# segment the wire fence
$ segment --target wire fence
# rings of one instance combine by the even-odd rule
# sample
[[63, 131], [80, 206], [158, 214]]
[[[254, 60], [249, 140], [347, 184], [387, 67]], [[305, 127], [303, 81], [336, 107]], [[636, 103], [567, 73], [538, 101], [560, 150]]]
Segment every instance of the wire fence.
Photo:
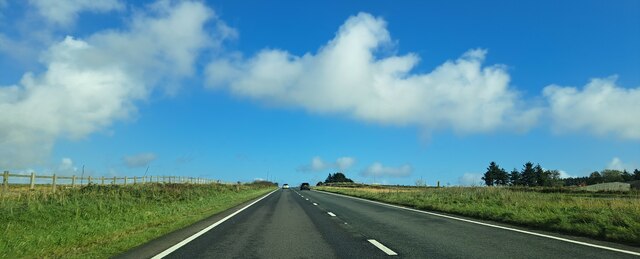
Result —
[[120, 177], [114, 176], [103, 176], [97, 177], [93, 176], [79, 177], [75, 175], [70, 176], [44, 175], [38, 175], [34, 173], [26, 174], [12, 174], [8, 171], [4, 171], [2, 175], [2, 192], [8, 192], [11, 185], [20, 186], [24, 187], [28, 185], [28, 189], [33, 190], [37, 187], [47, 186], [51, 188], [51, 191], [55, 193], [56, 190], [61, 187], [70, 187], [72, 188], [84, 186], [91, 184], [98, 185], [132, 185], [150, 183], [171, 183], [194, 184], [204, 184], [221, 183], [220, 180], [214, 180], [205, 178], [178, 176], [152, 176], [130, 177], [124, 176]]

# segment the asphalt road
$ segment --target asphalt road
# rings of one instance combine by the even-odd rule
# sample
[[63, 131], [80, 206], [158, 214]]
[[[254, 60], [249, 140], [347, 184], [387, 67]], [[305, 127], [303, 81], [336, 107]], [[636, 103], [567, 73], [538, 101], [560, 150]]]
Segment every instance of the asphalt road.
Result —
[[[277, 191], [243, 210], [168, 254], [165, 258], [378, 258], [394, 256], [409, 258], [640, 258], [639, 248], [574, 237], [554, 236], [638, 253], [636, 255], [519, 232], [511, 230], [398, 208], [347, 197], [319, 192], [289, 189]], [[168, 241], [157, 241], [128, 252], [124, 257], [141, 258], [155, 256], [183, 238], [167, 237]]]

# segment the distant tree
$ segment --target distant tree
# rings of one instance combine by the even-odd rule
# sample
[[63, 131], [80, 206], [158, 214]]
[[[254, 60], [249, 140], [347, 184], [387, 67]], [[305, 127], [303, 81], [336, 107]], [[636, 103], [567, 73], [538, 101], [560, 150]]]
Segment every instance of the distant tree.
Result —
[[622, 172], [617, 170], [613, 170], [607, 169], [602, 171], [602, 177], [604, 182], [621, 182], [623, 181]]
[[496, 163], [492, 161], [487, 169], [487, 170], [484, 175], [481, 179], [485, 181], [485, 185], [489, 186], [493, 186], [496, 173], [496, 171], [498, 171], [500, 169]]
[[325, 183], [330, 183], [347, 182], [352, 182], [354, 181], [346, 177], [343, 173], [339, 172], [333, 174], [329, 174], [329, 175], [325, 181]]
[[535, 164], [537, 165], [533, 168], [534, 170], [534, 174], [533, 181], [531, 181], [530, 186], [547, 186], [548, 178], [546, 171], [538, 164]]
[[496, 185], [508, 185], [509, 181], [509, 175], [506, 170], [505, 170], [502, 168], [500, 168], [500, 170], [497, 175], [496, 174], [495, 181]]
[[523, 185], [528, 186], [534, 186], [537, 184], [536, 173], [532, 162], [527, 162], [524, 166], [523, 170], [521, 172], [521, 178]]
[[316, 186], [321, 186], [325, 184], [321, 181], [320, 181], [318, 182], [317, 182]]
[[557, 170], [549, 170], [544, 172], [547, 177], [546, 185], [544, 186], [549, 186], [553, 187], [562, 186], [564, 185], [564, 181], [560, 178], [560, 172]]
[[602, 175], [597, 171], [595, 171], [591, 173], [588, 179], [587, 184], [591, 185], [596, 184], [604, 182], [603, 181]]
[[568, 178], [562, 179], [564, 182], [564, 186], [582, 186], [586, 185], [589, 178], [587, 177], [576, 177], [574, 178], [570, 177]]
[[621, 174], [621, 176], [624, 182], [632, 181], [633, 179], [633, 177], [628, 171], [624, 170], [623, 171]]
[[633, 173], [633, 179], [636, 180], [640, 180], [640, 171], [639, 169], [635, 169]]
[[509, 175], [504, 169], [499, 167], [495, 162], [491, 162], [487, 170], [482, 178], [487, 186], [500, 185], [507, 185], [509, 182]]
[[519, 186], [523, 185], [520, 171], [515, 168], [509, 173], [509, 180], [511, 185], [515, 186]]

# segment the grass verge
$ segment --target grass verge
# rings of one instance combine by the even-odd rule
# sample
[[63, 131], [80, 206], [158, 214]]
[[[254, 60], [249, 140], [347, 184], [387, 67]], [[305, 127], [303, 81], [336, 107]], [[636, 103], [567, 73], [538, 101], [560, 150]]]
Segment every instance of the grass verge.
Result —
[[638, 193], [617, 195], [611, 194], [605, 196], [593, 195], [582, 193], [543, 192], [520, 189], [472, 187], [426, 188], [375, 188], [363, 186], [354, 188], [344, 187], [315, 187], [315, 189], [411, 207], [424, 210], [438, 211], [482, 219], [589, 237], [633, 245], [640, 246], [640, 197]]
[[236, 190], [236, 186], [215, 184], [207, 185], [173, 184], [146, 184], [133, 186], [100, 186], [94, 185], [76, 189], [61, 190], [55, 194], [44, 192], [25, 192], [9, 195], [3, 195], [0, 201], [0, 258], [60, 258], [106, 258], [120, 253], [170, 232], [187, 226], [207, 217], [267, 193], [276, 187], [261, 185], [242, 185]]

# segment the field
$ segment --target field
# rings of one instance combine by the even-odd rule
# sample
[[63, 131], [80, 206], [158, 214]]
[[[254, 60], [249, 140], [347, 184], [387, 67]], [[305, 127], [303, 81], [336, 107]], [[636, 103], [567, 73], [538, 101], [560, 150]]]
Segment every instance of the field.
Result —
[[640, 242], [640, 196], [639, 192], [615, 193], [594, 193], [580, 192], [564, 189], [489, 188], [485, 187], [412, 188], [408, 187], [355, 186], [349, 187], [338, 187], [322, 186], [315, 189], [401, 205], [424, 210], [438, 211], [442, 212], [530, 227], [539, 229], [584, 236], [639, 246]]
[[92, 185], [81, 188], [62, 189], [54, 194], [47, 191], [29, 191], [18, 188], [9, 193], [2, 194], [0, 201], [0, 258], [31, 258], [60, 257], [107, 258], [175, 230], [182, 228], [202, 219], [264, 194], [276, 187], [267, 185], [233, 185], [211, 184], [202, 185], [182, 184], [154, 184], [124, 186], [118, 185], [99, 186]]

